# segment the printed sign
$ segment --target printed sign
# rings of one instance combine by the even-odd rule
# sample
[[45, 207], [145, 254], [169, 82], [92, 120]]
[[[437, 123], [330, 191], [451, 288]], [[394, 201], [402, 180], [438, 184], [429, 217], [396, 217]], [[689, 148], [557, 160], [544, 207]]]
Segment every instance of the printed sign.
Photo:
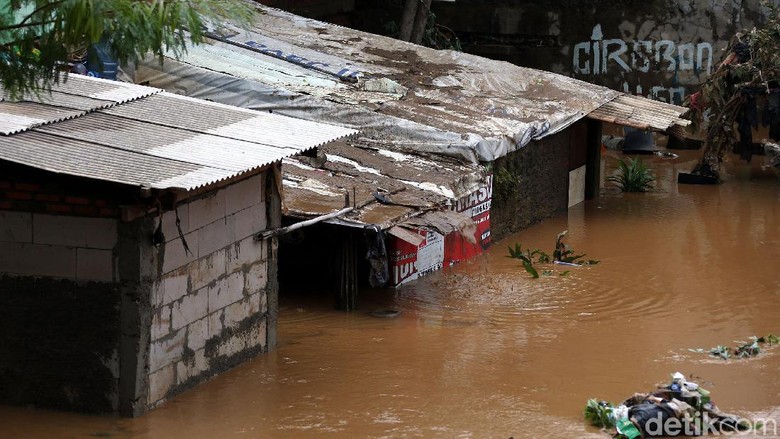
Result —
[[472, 193], [457, 200], [453, 206], [453, 210], [466, 213], [472, 218], [476, 225], [476, 229], [473, 243], [457, 231], [444, 236], [434, 231], [414, 230], [425, 240], [417, 246], [397, 237], [391, 237], [390, 246], [390, 261], [392, 269], [391, 285], [397, 286], [440, 269], [445, 265], [450, 265], [462, 260], [468, 259], [481, 253], [491, 243], [490, 226], [490, 211], [492, 199], [492, 175], [487, 177], [486, 184]]
[[392, 269], [392, 275], [391, 284], [397, 286], [443, 268], [445, 243], [444, 236], [434, 231], [416, 231], [426, 239], [416, 247], [412, 244], [397, 238], [393, 238], [393, 244], [390, 256], [390, 261]]
[[460, 198], [455, 204], [454, 209], [458, 212], [467, 212], [477, 226], [477, 232], [476, 234], [477, 242], [481, 244], [482, 249], [486, 249], [490, 243], [490, 212], [492, 200], [492, 189], [493, 175], [488, 175], [485, 186], [478, 189], [467, 196]]

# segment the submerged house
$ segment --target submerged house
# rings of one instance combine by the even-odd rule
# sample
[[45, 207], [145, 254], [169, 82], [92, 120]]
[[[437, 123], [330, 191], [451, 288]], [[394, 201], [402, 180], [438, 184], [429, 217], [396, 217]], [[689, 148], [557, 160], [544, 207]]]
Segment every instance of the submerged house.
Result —
[[[326, 258], [342, 260], [338, 269], [311, 278], [332, 277], [338, 286], [340, 301], [350, 304], [356, 277], [371, 279], [372, 285], [398, 285], [428, 272], [480, 253], [492, 240], [553, 215], [599, 193], [602, 121], [658, 132], [689, 123], [681, 118], [684, 108], [629, 95], [559, 75], [458, 52], [435, 50], [388, 38], [304, 18], [271, 8], [264, 8], [253, 29], [211, 32], [207, 44], [193, 47], [179, 59], [145, 63], [128, 73], [134, 81], [192, 97], [320, 122], [333, 123], [360, 130], [359, 135], [325, 146], [316, 156], [285, 159], [283, 211], [289, 223], [321, 217], [322, 221], [314, 231], [281, 239], [280, 253], [294, 255], [280, 260], [280, 276], [284, 280], [286, 259], [292, 264], [287, 271], [295, 278], [305, 260]], [[385, 246], [370, 244], [377, 231], [383, 231]], [[389, 270], [385, 275], [381, 258], [389, 259]], [[354, 254], [370, 254], [366, 263]]]
[[354, 130], [188, 98], [148, 87], [72, 75], [48, 92], [10, 102], [0, 89], [0, 224], [0, 402], [137, 416], [170, 397], [275, 345], [277, 238], [257, 239], [257, 233], [281, 225], [281, 159], [352, 134]]

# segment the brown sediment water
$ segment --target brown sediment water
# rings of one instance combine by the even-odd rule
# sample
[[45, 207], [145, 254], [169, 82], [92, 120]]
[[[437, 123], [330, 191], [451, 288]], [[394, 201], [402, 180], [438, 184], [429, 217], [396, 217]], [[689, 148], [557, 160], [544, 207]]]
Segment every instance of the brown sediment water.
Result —
[[[780, 421], [780, 347], [768, 348], [756, 358], [726, 361], [688, 350], [746, 341], [750, 335], [780, 334], [780, 188], [776, 174], [759, 169], [760, 156], [751, 167], [740, 162], [729, 167], [726, 183], [715, 186], [677, 186], [675, 172], [691, 170], [698, 153], [688, 153], [675, 161], [647, 158], [659, 177], [658, 190], [643, 194], [623, 194], [607, 187], [599, 200], [588, 202], [495, 244], [486, 254], [398, 289], [365, 292], [356, 313], [333, 311], [331, 299], [281, 295], [278, 348], [169, 401], [166, 405], [136, 420], [91, 416], [0, 406], [0, 437], [68, 438], [75, 437], [155, 438], [296, 437], [610, 437], [583, 423], [582, 408], [589, 397], [618, 402], [638, 391], [648, 391], [678, 370], [707, 388], [721, 409], [748, 418]], [[531, 279], [516, 260], [506, 258], [508, 244], [552, 251], [556, 234], [567, 228], [569, 245], [602, 262], [592, 267], [569, 268], [569, 275]], [[369, 314], [376, 309], [400, 310], [396, 318], [379, 318]]]

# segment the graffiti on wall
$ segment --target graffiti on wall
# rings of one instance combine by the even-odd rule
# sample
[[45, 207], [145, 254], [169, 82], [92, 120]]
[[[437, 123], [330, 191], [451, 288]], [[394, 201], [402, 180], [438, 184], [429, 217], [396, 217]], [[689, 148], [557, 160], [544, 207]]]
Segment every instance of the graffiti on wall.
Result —
[[[597, 24], [593, 29], [590, 40], [577, 43], [573, 48], [573, 72], [577, 75], [605, 75], [609, 73], [619, 72], [622, 76], [631, 73], [646, 74], [672, 72], [676, 82], [679, 74], [688, 74], [692, 76], [711, 73], [713, 66], [713, 48], [710, 42], [692, 43], [681, 43], [668, 40], [626, 40], [618, 38], [609, 39], [604, 37], [601, 25]], [[630, 84], [625, 80], [622, 87], [624, 92], [640, 95], [646, 95], [653, 99], [671, 102], [681, 102], [686, 92], [685, 87], [677, 83], [672, 86], [658, 85], [643, 88], [641, 84]]]

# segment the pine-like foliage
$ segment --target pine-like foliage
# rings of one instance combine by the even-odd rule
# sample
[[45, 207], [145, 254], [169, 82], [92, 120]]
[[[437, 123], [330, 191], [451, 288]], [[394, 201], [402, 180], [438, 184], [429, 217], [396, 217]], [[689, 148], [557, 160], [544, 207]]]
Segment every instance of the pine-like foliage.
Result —
[[249, 24], [255, 10], [252, 4], [241, 0], [6, 0], [0, 6], [0, 81], [6, 90], [17, 96], [24, 92], [45, 89], [53, 82], [58, 81], [69, 57], [100, 41], [105, 41], [117, 60], [122, 63], [141, 58], [149, 52], [161, 57], [168, 50], [179, 56], [190, 42], [197, 44], [203, 42], [205, 27], [228, 20], [240, 26]]

